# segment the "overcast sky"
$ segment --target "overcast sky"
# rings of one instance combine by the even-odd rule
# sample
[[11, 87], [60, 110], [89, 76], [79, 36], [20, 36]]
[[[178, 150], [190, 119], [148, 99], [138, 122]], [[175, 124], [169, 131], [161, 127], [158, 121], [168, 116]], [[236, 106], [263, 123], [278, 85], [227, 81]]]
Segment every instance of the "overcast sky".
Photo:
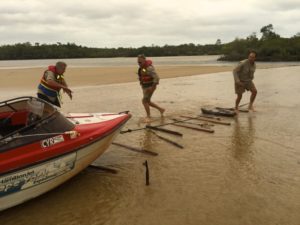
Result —
[[214, 44], [218, 38], [223, 44], [232, 41], [237, 37], [244, 38], [255, 32], [260, 37], [260, 28], [272, 23], [276, 33], [283, 37], [290, 37], [300, 32], [300, 0], [147, 0], [37, 0], [0, 0], [0, 45], [28, 42], [44, 44], [51, 44], [59, 42], [64, 44], [68, 42], [89, 47], [136, 47], [156, 45], [160, 46], [167, 45], [176, 45], [188, 43], [201, 44]]

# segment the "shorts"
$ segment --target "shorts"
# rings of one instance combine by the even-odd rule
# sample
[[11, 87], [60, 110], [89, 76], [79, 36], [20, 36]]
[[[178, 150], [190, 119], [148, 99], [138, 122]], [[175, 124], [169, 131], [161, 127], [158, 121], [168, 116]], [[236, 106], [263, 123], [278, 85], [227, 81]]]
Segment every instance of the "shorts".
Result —
[[142, 88], [143, 92], [143, 100], [142, 98], [143, 102], [149, 102], [151, 101], [151, 97], [152, 97], [154, 91], [151, 91], [151, 88], [153, 87], [149, 87], [145, 88]]
[[235, 82], [235, 93], [238, 94], [243, 94], [246, 90], [248, 91], [252, 91], [256, 90], [256, 88], [253, 82], [254, 81], [241, 81], [243, 84], [243, 86], [237, 85]]
[[61, 105], [58, 98], [56, 97], [54, 101], [53, 101], [47, 97], [47, 96], [40, 93], [37, 93], [38, 98], [42, 99], [46, 101], [59, 107], [61, 107]]

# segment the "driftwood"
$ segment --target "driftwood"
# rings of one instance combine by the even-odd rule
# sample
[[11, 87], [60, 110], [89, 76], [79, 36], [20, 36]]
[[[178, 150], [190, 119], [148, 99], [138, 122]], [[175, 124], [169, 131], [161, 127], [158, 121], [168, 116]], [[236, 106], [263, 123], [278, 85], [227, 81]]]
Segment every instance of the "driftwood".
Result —
[[87, 167], [90, 168], [91, 168], [104, 171], [107, 172], [114, 173], [112, 174], [117, 174], [118, 172], [117, 170], [110, 168], [98, 165], [97, 165], [92, 164]]
[[207, 115], [199, 115], [199, 117], [211, 119], [220, 120], [222, 119], [219, 117]]
[[163, 132], [179, 136], [183, 136], [183, 134], [176, 131], [173, 131], [168, 129], [156, 127], [154, 126], [146, 125], [146, 129], [147, 128]]
[[203, 121], [211, 122], [217, 124], [227, 125], [231, 125], [231, 123], [229, 122], [225, 122], [217, 120], [205, 118], [198, 117], [182, 116], [180, 117], [186, 118], [198, 120]]
[[168, 138], [163, 137], [159, 135], [155, 132], [149, 129], [150, 132], [156, 135], [156, 136], [162, 140], [163, 140], [177, 147], [183, 149], [181, 148], [185, 148], [183, 146], [173, 141], [168, 139]]
[[210, 125], [207, 123], [197, 123], [189, 122], [185, 120], [180, 120], [173, 118], [172, 120], [176, 121], [178, 123], [184, 123], [188, 124], [197, 125], [203, 127], [208, 126], [206, 125], [212, 126], [214, 125]]
[[141, 148], [132, 147], [127, 145], [114, 142], [111, 144], [125, 148], [129, 150], [142, 153], [151, 155], [156, 156], [158, 155], [158, 153], [154, 152]]
[[[216, 107], [216, 109], [225, 110], [232, 110], [230, 111], [236, 110], [234, 108], [230, 108]], [[240, 109], [239, 107], [238, 111], [241, 112], [245, 112], [246, 113], [250, 111], [246, 109]]]
[[146, 184], [147, 186], [150, 185], [150, 181], [149, 183], [150, 178], [149, 169], [147, 160], [144, 160], [146, 161], [142, 164], [144, 165], [146, 169], [145, 174]]
[[180, 124], [175, 123], [173, 124], [172, 125], [180, 127], [182, 127], [195, 130], [200, 131], [209, 132], [210, 133], [214, 133], [214, 130], [206, 128], [198, 128], [185, 125], [182, 125]]

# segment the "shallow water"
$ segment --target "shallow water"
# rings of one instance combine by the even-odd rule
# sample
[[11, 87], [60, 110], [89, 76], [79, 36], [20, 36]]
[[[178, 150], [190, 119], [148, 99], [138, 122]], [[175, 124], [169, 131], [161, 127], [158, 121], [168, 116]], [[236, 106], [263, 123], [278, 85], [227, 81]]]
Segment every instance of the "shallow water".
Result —
[[[63, 59], [68, 65], [68, 67], [84, 67], [119, 66], [137, 66], [136, 57], [119, 57], [117, 58], [90, 58], [68, 59]], [[185, 56], [163, 57], [151, 57], [155, 62], [156, 65], [204, 65], [202, 64], [209, 65], [226, 65], [231, 63], [227, 62], [216, 61], [221, 56], [215, 55], [210, 56]], [[0, 69], [15, 68], [25, 68], [42, 67], [46, 67], [49, 65], [54, 63], [60, 59], [45, 59], [43, 60], [0, 60]]]
[[[61, 60], [65, 61], [68, 65], [69, 68], [88, 67], [126, 66], [137, 66], [136, 57], [121, 57], [117, 58], [92, 58], [70, 59], [55, 59], [33, 60], [0, 60], [0, 69], [6, 69], [29, 68], [41, 67], [45, 68], [49, 65]], [[217, 61], [217, 59], [221, 57], [218, 55], [205, 55], [201, 56], [185, 56], [163, 57], [148, 57], [153, 60], [157, 66], [170, 66], [189, 65], [193, 65], [197, 66], [201, 65], [206, 66], [229, 66], [236, 65], [237, 62]], [[267, 66], [300, 66], [300, 62], [259, 62], [260, 65]]]
[[[179, 149], [159, 139], [154, 135], [144, 130], [120, 134], [115, 142], [125, 143], [132, 146], [143, 147], [160, 154], [156, 156], [151, 156], [125, 150], [113, 145], [94, 163], [117, 169], [119, 174], [112, 174], [88, 169], [58, 188], [38, 198], [0, 213], [1, 224], [10, 225], [23, 224], [59, 224], [152, 225], [156, 224], [185, 225], [211, 224], [218, 225], [246, 225], [261, 224], [268, 225], [281, 224], [298, 225], [300, 220], [300, 127], [299, 123], [300, 67], [281, 68], [256, 70], [255, 83], [259, 91], [255, 105], [258, 112], [252, 113], [240, 113], [236, 119], [221, 119], [231, 122], [231, 126], [217, 125], [211, 126], [216, 132], [212, 134], [169, 125], [164, 127], [184, 133], [182, 138], [162, 133], [159, 134], [184, 145], [185, 149]], [[200, 107], [204, 105], [212, 105], [224, 107], [232, 107], [235, 98], [231, 72], [169, 79], [163, 79], [152, 100], [167, 109], [164, 121], [160, 120], [158, 112], [152, 111], [155, 119], [152, 125], [171, 122], [171, 118], [183, 118], [179, 115], [197, 116], [200, 112]], [[63, 111], [70, 112], [117, 112], [130, 110], [133, 116], [124, 129], [137, 129], [146, 126], [141, 121], [144, 111], [140, 102], [141, 91], [137, 83], [111, 85], [75, 88], [73, 102], [64, 97]], [[148, 161], [150, 172], [150, 186], [145, 186], [145, 168], [142, 163]], [[14, 97], [20, 94], [13, 91], [1, 95], [1, 99], [7, 96]], [[250, 93], [246, 93], [241, 104], [248, 102]], [[190, 120], [189, 122], [201, 123], [201, 121]], [[21, 94], [35, 94], [31, 91]]]

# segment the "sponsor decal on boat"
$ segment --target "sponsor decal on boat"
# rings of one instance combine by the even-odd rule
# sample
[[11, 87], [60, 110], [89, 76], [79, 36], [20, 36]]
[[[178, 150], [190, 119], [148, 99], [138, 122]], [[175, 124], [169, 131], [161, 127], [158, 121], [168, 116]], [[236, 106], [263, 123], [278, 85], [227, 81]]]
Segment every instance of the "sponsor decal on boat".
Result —
[[48, 138], [46, 139], [41, 141], [41, 147], [46, 148], [59, 143], [64, 142], [64, 138], [63, 135], [59, 135], [54, 137]]
[[73, 153], [54, 160], [49, 161], [45, 163], [17, 172], [1, 177], [0, 178], [0, 197], [1, 197], [20, 191], [27, 189], [48, 181], [64, 174], [73, 169], [75, 165], [76, 157], [76, 152]]

